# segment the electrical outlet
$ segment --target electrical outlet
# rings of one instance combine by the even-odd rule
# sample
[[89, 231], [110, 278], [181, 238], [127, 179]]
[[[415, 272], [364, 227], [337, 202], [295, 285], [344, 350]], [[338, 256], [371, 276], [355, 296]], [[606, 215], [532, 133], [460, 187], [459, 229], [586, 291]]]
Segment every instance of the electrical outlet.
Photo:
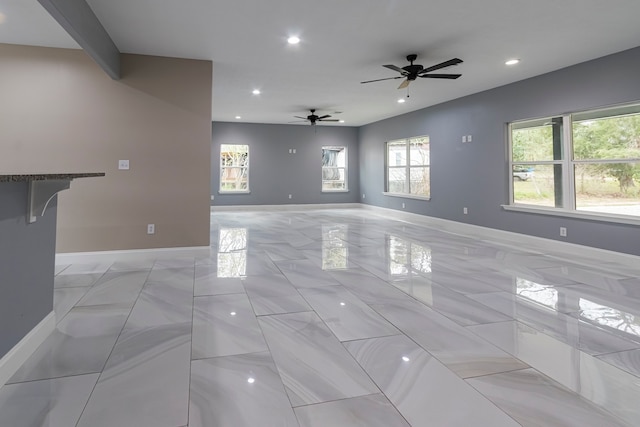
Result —
[[405, 203], [402, 203], [402, 207], [404, 210], [405, 206]]
[[129, 170], [130, 168], [129, 164], [129, 160], [119, 160], [118, 163], [118, 169], [121, 170]]
[[366, 197], [366, 196], [363, 192], [362, 198], [365, 199]]
[[295, 147], [293, 150], [293, 154], [296, 154], [296, 150]]
[[567, 228], [565, 227], [560, 227], [560, 236], [563, 237], [567, 237]]
[[472, 135], [467, 135], [467, 142], [470, 142], [468, 143], [472, 142]]
[[292, 194], [289, 194], [288, 197], [290, 199], [292, 199]]
[[463, 214], [466, 215], [468, 214], [468, 209], [467, 207], [463, 207]]
[[155, 234], [155, 224], [148, 224], [147, 227], [147, 234]]
[[211, 195], [210, 198], [211, 201], [213, 201], [215, 196], [213, 195]]
[[465, 143], [467, 142], [467, 138], [465, 134], [463, 137], [462, 135], [462, 142]]
[[290, 147], [289, 152], [289, 154], [292, 154], [293, 151]]

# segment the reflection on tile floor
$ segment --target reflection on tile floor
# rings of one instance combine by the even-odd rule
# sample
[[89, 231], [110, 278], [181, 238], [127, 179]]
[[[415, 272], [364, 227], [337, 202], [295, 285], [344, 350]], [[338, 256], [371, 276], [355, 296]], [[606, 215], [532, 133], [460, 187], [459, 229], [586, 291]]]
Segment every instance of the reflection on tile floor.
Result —
[[123, 426], [184, 427], [208, 426], [261, 427], [551, 426], [640, 426], [640, 264], [621, 259], [620, 264], [581, 256], [563, 259], [556, 251], [544, 254], [383, 217], [363, 209], [213, 213], [209, 256], [124, 257], [106, 262], [67, 263], [56, 266], [54, 301], [57, 329], [0, 390], [0, 426], [23, 427]]

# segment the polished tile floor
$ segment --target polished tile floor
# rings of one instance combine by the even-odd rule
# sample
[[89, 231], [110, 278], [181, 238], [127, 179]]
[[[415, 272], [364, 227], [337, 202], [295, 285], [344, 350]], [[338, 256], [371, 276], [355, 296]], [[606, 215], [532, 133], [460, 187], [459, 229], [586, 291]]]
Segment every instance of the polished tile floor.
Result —
[[56, 266], [55, 293], [56, 330], [0, 391], [0, 426], [108, 427], [265, 427], [550, 426], [640, 426], [640, 263], [603, 261], [580, 256], [568, 258], [530, 251], [526, 247], [470, 238], [382, 216], [363, 209], [286, 212], [224, 212], [212, 214], [210, 255], [129, 257], [103, 262], [86, 262]]

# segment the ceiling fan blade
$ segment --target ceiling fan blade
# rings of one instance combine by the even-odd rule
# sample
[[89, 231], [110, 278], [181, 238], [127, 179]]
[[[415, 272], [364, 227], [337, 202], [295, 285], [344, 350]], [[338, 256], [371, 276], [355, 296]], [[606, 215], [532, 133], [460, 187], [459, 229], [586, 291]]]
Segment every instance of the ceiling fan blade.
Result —
[[294, 117], [294, 118], [298, 118], [304, 120], [308, 120], [307, 117], [295, 116]]
[[321, 120], [331, 117], [330, 115], [325, 115], [318, 117], [318, 120]]
[[337, 122], [340, 120], [338, 119], [325, 119], [319, 118], [318, 121], [333, 122]]
[[433, 66], [425, 68], [418, 73], [421, 74], [427, 73], [431, 71], [439, 70], [439, 69], [454, 65], [457, 65], [463, 62], [460, 58], [454, 58], [452, 59]]
[[383, 67], [399, 72], [404, 75], [408, 74], [407, 71], [401, 68], [394, 65], [388, 64], [387, 65], [383, 65]]
[[366, 81], [361, 82], [361, 84], [375, 82], [387, 80], [396, 79], [405, 78], [402, 76], [396, 76], [398, 77], [394, 77], [378, 79]]
[[402, 89], [408, 87], [411, 81], [407, 79], [401, 83], [398, 87], [398, 89]]
[[447, 79], [456, 79], [462, 76], [460, 75], [462, 74], [426, 74], [424, 75], [420, 75], [419, 77], [424, 78], [428, 78]]
[[308, 120], [304, 119], [306, 120], [302, 120], [290, 121], [286, 123], [297, 123], [308, 122]]

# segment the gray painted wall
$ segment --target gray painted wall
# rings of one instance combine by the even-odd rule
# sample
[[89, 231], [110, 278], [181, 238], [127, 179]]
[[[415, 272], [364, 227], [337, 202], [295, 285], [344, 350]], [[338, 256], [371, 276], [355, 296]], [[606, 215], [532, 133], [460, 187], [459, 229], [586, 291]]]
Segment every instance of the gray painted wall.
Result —
[[[359, 201], [358, 148], [358, 128], [317, 125], [290, 125], [213, 122], [212, 127], [212, 193], [216, 198], [211, 202], [213, 206], [248, 205], [321, 204], [328, 203], [355, 203]], [[220, 172], [219, 159], [221, 144], [249, 144], [250, 167], [249, 176], [250, 194], [241, 194], [231, 195], [218, 193]], [[332, 193], [321, 193], [321, 147], [330, 145], [347, 147], [348, 174], [348, 192]], [[289, 154], [289, 149], [296, 149], [296, 154]], [[288, 199], [288, 194], [292, 194], [292, 199]]]
[[50, 203], [45, 215], [32, 224], [26, 224], [27, 190], [27, 183], [0, 183], [0, 296], [0, 359], [10, 350], [46, 316], [53, 310], [53, 297], [57, 203], [55, 199]]
[[[360, 192], [367, 196], [361, 202], [400, 210], [402, 202], [406, 204], [405, 211], [456, 221], [616, 251], [640, 255], [640, 227], [636, 226], [525, 213], [504, 211], [500, 206], [508, 203], [508, 182], [510, 178], [506, 146], [506, 123], [516, 120], [559, 114], [627, 102], [640, 101], [640, 47], [616, 54], [400, 116], [364, 126], [359, 131], [360, 153]], [[432, 198], [428, 201], [384, 196], [384, 143], [389, 140], [425, 134], [430, 135]], [[559, 238], [559, 226], [568, 227], [568, 238]], [[462, 144], [461, 137], [470, 134], [474, 137], [472, 143]], [[469, 215], [462, 215], [465, 205], [469, 210]]]

